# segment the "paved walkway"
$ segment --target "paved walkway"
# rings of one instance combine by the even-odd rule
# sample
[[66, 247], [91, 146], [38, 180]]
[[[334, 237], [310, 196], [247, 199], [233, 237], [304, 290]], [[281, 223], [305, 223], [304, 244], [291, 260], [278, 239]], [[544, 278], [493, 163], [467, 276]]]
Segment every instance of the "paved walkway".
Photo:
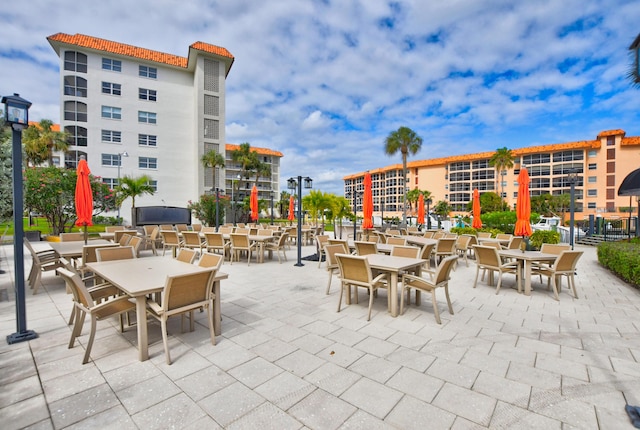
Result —
[[[375, 302], [371, 322], [366, 322], [367, 302], [362, 291], [360, 303], [345, 307], [337, 314], [338, 284], [335, 276], [330, 296], [324, 295], [328, 273], [314, 261], [295, 268], [295, 248], [287, 252], [289, 262], [268, 261], [264, 264], [223, 264], [230, 278], [222, 284], [222, 335], [212, 347], [206, 324], [197, 324], [195, 332], [180, 333], [178, 318], [170, 325], [173, 365], [166, 366], [159, 325], [150, 323], [150, 361], [137, 361], [135, 327], [120, 335], [116, 320], [100, 322], [90, 364], [81, 365], [88, 328], [73, 349], [66, 348], [71, 331], [66, 322], [72, 305], [62, 282], [51, 273], [43, 274], [44, 286], [35, 297], [27, 292], [28, 328], [37, 331], [39, 339], [11, 346], [0, 342], [0, 425], [3, 429], [36, 428], [164, 429], [169, 428], [289, 429], [382, 428], [419, 429], [543, 428], [550, 429], [632, 429], [624, 408], [625, 403], [640, 405], [640, 293], [599, 266], [594, 248], [584, 247], [585, 254], [578, 264], [579, 300], [563, 289], [559, 303], [536, 281], [531, 297], [516, 293], [513, 278], [508, 277], [499, 294], [482, 282], [474, 290], [475, 262], [460, 263], [451, 278], [451, 294], [455, 315], [449, 315], [440, 294], [441, 326], [435, 323], [429, 297], [397, 318], [388, 316], [384, 291]], [[0, 327], [3, 335], [15, 332], [15, 306], [12, 292], [0, 304]], [[0, 247], [1, 268], [8, 271], [12, 246]], [[9, 274], [0, 275], [0, 288], [10, 286]], [[313, 247], [303, 247], [303, 255], [313, 254]], [[206, 312], [197, 316], [203, 323]]]

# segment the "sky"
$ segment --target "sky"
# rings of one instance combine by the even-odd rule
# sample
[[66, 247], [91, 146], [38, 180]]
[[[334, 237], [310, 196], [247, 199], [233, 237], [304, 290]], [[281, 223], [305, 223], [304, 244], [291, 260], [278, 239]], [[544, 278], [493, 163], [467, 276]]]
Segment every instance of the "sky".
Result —
[[342, 195], [344, 176], [402, 162], [400, 155], [387, 156], [384, 151], [385, 137], [402, 126], [411, 127], [423, 140], [421, 150], [408, 161], [511, 148], [594, 139], [601, 130], [624, 129], [628, 136], [640, 136], [640, 88], [632, 86], [627, 76], [631, 63], [629, 47], [640, 31], [640, 4], [635, 0], [438, 0], [392, 1], [366, 0], [103, 0], [96, 2], [69, 0], [29, 0], [0, 10], [0, 95], [18, 94], [32, 102], [30, 120], [60, 120], [59, 59], [45, 38], [56, 33], [79, 33], [187, 57], [189, 44], [200, 41], [225, 47], [236, 57], [226, 83], [226, 143], [250, 142], [251, 146], [272, 148], [285, 154], [281, 161], [281, 189], [286, 190], [286, 179], [293, 176], [310, 176], [314, 189]]

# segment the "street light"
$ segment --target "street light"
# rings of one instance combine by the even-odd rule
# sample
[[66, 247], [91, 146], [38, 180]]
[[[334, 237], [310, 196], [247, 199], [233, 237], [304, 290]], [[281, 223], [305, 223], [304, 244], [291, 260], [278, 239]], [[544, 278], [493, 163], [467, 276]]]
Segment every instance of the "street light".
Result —
[[237, 178], [238, 182], [241, 178], [241, 176], [239, 173], [235, 178], [231, 178], [232, 185], [231, 190], [231, 203], [233, 215], [233, 224], [235, 227], [236, 223], [236, 212], [234, 196], [234, 184]]
[[431, 228], [430, 215], [430, 205], [432, 204], [432, 200], [431, 198], [427, 198], [425, 202], [427, 206], [427, 230], [430, 230]]
[[5, 117], [5, 122], [11, 125], [12, 131], [12, 177], [13, 188], [14, 260], [16, 315], [16, 332], [7, 336], [7, 343], [11, 344], [34, 339], [38, 337], [36, 331], [26, 329], [26, 305], [24, 275], [24, 251], [23, 247], [24, 237], [24, 229], [22, 217], [24, 208], [23, 203], [22, 151], [22, 130], [28, 126], [28, 110], [32, 103], [22, 98], [15, 92], [14, 96], [3, 96], [1, 101], [4, 105]]
[[357, 198], [359, 193], [355, 190], [355, 184], [352, 190], [353, 191], [348, 191], [346, 194], [347, 198], [349, 198], [353, 197], [354, 202], [353, 203], [354, 218], [353, 227], [353, 241], [357, 240]]
[[[129, 157], [128, 153], [125, 151], [121, 152], [123, 153], [118, 153], [117, 179], [118, 185], [119, 187], [120, 185], [120, 174], [122, 161], [122, 157]], [[119, 223], [120, 215], [120, 205], [118, 204], [117, 215], [118, 221]]]
[[273, 215], [274, 209], [274, 200], [273, 202], [274, 197], [273, 195], [274, 193], [272, 189], [270, 192], [270, 202], [271, 220], [271, 225], [274, 225], [274, 213]]
[[570, 225], [569, 240], [572, 251], [574, 248], [574, 223], [575, 201], [575, 186], [578, 180], [578, 174], [577, 170], [573, 169], [568, 172], [566, 181], [570, 184]]
[[293, 191], [297, 186], [298, 194], [298, 207], [297, 214], [298, 212], [297, 241], [297, 263], [294, 265], [299, 267], [304, 266], [301, 261], [301, 251], [302, 229], [302, 192], [303, 180], [304, 182], [304, 188], [308, 189], [312, 189], [312, 179], [308, 177], [297, 176], [297, 178], [292, 177], [288, 179], [288, 188]]

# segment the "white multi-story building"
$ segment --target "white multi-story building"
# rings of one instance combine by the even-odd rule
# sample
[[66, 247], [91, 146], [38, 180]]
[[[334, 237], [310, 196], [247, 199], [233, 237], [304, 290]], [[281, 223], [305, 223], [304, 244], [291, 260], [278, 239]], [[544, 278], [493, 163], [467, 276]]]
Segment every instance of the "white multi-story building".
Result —
[[[100, 177], [113, 188], [124, 175], [136, 177], [146, 174], [152, 178], [151, 184], [157, 189], [155, 195], [138, 197], [136, 206], [164, 205], [186, 207], [188, 200], [195, 200], [212, 186], [212, 170], [203, 168], [201, 161], [202, 155], [212, 149], [225, 155], [225, 81], [235, 58], [224, 48], [201, 42], [190, 45], [187, 58], [79, 34], [72, 35], [59, 33], [47, 39], [60, 58], [61, 128], [70, 134], [71, 140], [69, 150], [57, 160], [58, 164], [74, 168], [81, 156], [85, 156], [93, 174]], [[120, 209], [125, 221], [130, 219], [131, 198]], [[216, 171], [216, 184], [226, 183], [223, 171]]]

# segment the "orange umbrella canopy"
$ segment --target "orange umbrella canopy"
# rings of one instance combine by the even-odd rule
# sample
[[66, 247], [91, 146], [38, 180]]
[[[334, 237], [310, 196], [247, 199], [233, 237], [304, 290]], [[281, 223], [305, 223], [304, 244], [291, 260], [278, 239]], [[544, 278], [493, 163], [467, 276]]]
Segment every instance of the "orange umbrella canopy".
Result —
[[256, 185], [253, 185], [251, 192], [250, 201], [251, 214], [251, 218], [254, 222], [258, 220], [258, 191]]
[[480, 197], [478, 189], [474, 189], [473, 196], [473, 206], [472, 208], [473, 212], [473, 216], [472, 227], [476, 229], [482, 228], [481, 214]]
[[290, 196], [289, 205], [288, 220], [291, 221], [292, 221], [295, 219], [294, 210], [295, 209], [294, 196], [292, 195]]
[[418, 206], [417, 223], [420, 224], [424, 224], [425, 222], [425, 215], [424, 200], [424, 196], [421, 192], [421, 194], [419, 194], [418, 202]]
[[93, 196], [89, 177], [90, 171], [88, 165], [85, 159], [81, 159], [78, 164], [77, 169], [77, 179], [75, 191], [75, 203], [77, 220], [76, 221], [77, 226], [92, 226]]
[[527, 169], [523, 167], [520, 171], [518, 178], [519, 187], [518, 188], [518, 194], [516, 204], [516, 214], [517, 218], [514, 233], [517, 236], [531, 236], [532, 232], [530, 220], [531, 209], [529, 191], [529, 177]]
[[362, 229], [373, 229], [373, 222], [372, 218], [373, 212], [372, 182], [370, 173], [366, 172], [364, 178], [363, 208], [363, 220]]

